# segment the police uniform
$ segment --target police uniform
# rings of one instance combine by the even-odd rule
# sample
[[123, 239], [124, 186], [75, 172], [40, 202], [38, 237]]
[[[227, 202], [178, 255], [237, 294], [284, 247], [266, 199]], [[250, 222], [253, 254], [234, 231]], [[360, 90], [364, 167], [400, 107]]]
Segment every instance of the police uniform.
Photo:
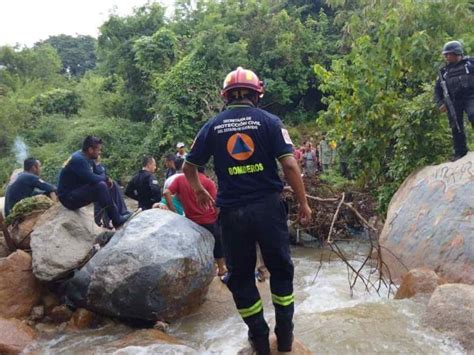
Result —
[[233, 295], [238, 311], [249, 328], [249, 337], [253, 340], [264, 339], [268, 342], [269, 329], [263, 315], [263, 308], [259, 293], [255, 284], [256, 242], [260, 246], [265, 264], [271, 273], [270, 284], [276, 316], [276, 332], [280, 348], [291, 349], [294, 307], [293, 280], [294, 269], [290, 254], [287, 221], [287, 212], [280, 195], [284, 185], [278, 175], [276, 159], [293, 155], [293, 147], [288, 133], [284, 128], [279, 118], [263, 110], [247, 105], [232, 105], [205, 124], [198, 134], [186, 158], [186, 162], [198, 166], [204, 166], [213, 155], [215, 170], [219, 184], [216, 205], [221, 208], [219, 217], [222, 228], [222, 239], [225, 258], [230, 274], [227, 284]]
[[155, 175], [148, 171], [142, 169], [135, 175], [127, 186], [125, 190], [125, 195], [133, 199], [138, 201], [139, 206], [142, 210], [151, 209], [153, 204], [161, 201], [161, 189], [157, 179], [156, 179]]
[[[465, 111], [471, 123], [474, 127], [474, 59], [469, 57], [464, 57], [461, 61], [455, 64], [449, 64], [441, 69], [441, 73], [447, 85], [449, 93], [451, 97], [456, 114], [456, 118], [460, 129], [460, 132], [455, 125], [451, 125], [453, 137], [454, 155], [458, 158], [464, 156], [468, 151], [464, 126], [463, 115]], [[443, 92], [439, 77], [435, 86], [435, 100], [439, 108], [444, 102]]]

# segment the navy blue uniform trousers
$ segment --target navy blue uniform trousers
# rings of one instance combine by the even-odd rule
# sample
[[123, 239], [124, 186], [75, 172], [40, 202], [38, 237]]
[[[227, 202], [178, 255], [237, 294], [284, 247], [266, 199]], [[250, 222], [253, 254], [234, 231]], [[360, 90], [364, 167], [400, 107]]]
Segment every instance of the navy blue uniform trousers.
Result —
[[215, 259], [219, 259], [223, 257], [222, 245], [221, 238], [221, 230], [220, 225], [216, 222], [212, 224], [199, 224], [206, 229], [213, 235], [215, 242], [213, 251], [213, 255]]
[[454, 152], [456, 157], [461, 157], [467, 154], [468, 149], [466, 141], [466, 137], [464, 125], [464, 112], [466, 112], [467, 116], [473, 127], [474, 127], [474, 93], [472, 93], [463, 98], [454, 100], [454, 107], [456, 112], [457, 120], [460, 130], [459, 132], [455, 126], [451, 125], [453, 140]]
[[249, 328], [249, 335], [251, 339], [268, 338], [269, 329], [263, 315], [263, 308], [259, 293], [255, 283], [256, 243], [260, 246], [264, 262], [270, 273], [270, 285], [276, 318], [275, 332], [277, 336], [280, 351], [286, 351], [291, 350], [294, 306], [293, 285], [294, 268], [291, 258], [289, 244], [289, 236], [287, 224], [287, 211], [279, 193], [275, 192], [267, 195], [261, 199], [243, 206], [230, 208], [222, 208], [219, 217], [222, 228], [222, 239], [224, 254], [230, 274], [227, 285], [232, 293], [238, 311]]
[[85, 185], [59, 197], [60, 202], [67, 208], [73, 210], [78, 209], [96, 201], [102, 210], [104, 209], [110, 219], [116, 226], [120, 221], [120, 216], [117, 207], [114, 203], [112, 194], [106, 182], [100, 181], [102, 182]]

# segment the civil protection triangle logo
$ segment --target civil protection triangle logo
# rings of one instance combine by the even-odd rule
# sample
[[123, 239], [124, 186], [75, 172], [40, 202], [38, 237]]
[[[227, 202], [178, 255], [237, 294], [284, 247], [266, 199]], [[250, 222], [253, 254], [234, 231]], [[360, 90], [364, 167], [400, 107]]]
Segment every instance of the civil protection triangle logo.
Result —
[[227, 144], [227, 150], [229, 154], [235, 159], [241, 161], [249, 159], [253, 155], [255, 146], [253, 140], [249, 135], [242, 133], [235, 133], [228, 139]]

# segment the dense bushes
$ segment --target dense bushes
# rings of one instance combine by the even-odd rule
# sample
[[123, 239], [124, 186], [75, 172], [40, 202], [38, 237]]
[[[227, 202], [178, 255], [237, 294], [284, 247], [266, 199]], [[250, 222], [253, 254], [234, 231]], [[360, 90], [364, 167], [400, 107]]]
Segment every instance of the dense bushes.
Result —
[[[146, 134], [146, 128], [144, 123], [133, 123], [126, 119], [97, 117], [82, 117], [78, 116], [71, 119], [59, 116], [45, 116], [38, 120], [35, 126], [25, 138], [30, 147], [30, 154], [41, 160], [43, 164], [43, 173], [45, 178], [51, 181], [56, 181], [59, 171], [69, 156], [75, 151], [79, 150], [85, 135], [95, 135], [101, 137], [104, 141], [102, 161], [111, 177], [120, 180], [127, 180], [128, 176], [140, 167], [140, 158], [143, 153], [143, 139]], [[42, 144], [37, 145], [40, 140]]]
[[39, 95], [33, 100], [33, 104], [35, 108], [43, 114], [62, 114], [68, 117], [72, 115], [77, 114], [82, 104], [82, 100], [80, 98], [78, 94], [73, 91], [64, 89], [56, 89]]
[[468, 1], [438, 1], [440, 2], [392, 1], [380, 2], [358, 1], [360, 8], [341, 10], [340, 15], [348, 19], [345, 25], [347, 45], [351, 49], [347, 54], [333, 61], [330, 71], [318, 64], [314, 69], [322, 83], [320, 87], [327, 96], [323, 101], [329, 106], [319, 117], [318, 122], [329, 131], [330, 136], [338, 140], [343, 138], [350, 148], [347, 152], [350, 169], [365, 185], [377, 189], [382, 210], [386, 207], [392, 195], [406, 176], [418, 167], [446, 160], [450, 151], [450, 136], [446, 118], [437, 111], [432, 98], [433, 86], [438, 66], [441, 62], [440, 49], [445, 41], [453, 38], [465, 40], [466, 50], [474, 47], [473, 26], [464, 26], [472, 20], [472, 10]]
[[[62, 163], [87, 134], [97, 134], [106, 141], [103, 159], [115, 179], [134, 173], [140, 154], [151, 153], [157, 158], [173, 149], [178, 140], [190, 143], [202, 123], [221, 110], [223, 103], [219, 95], [224, 75], [239, 65], [253, 69], [266, 83], [266, 93], [261, 105], [295, 127], [291, 132], [295, 140], [309, 139], [316, 143], [323, 131], [327, 131], [330, 139], [345, 143], [339, 147], [339, 153], [345, 156], [359, 186], [365, 186], [377, 193], [383, 209], [402, 180], [417, 167], [447, 159], [450, 149], [450, 136], [446, 118], [435, 110], [431, 99], [436, 70], [442, 59], [437, 55], [443, 43], [451, 39], [464, 40], [468, 54], [474, 46], [472, 5], [466, 0], [417, 1], [335, 0], [196, 0], [191, 7], [190, 1], [176, 1], [174, 16], [167, 18], [163, 7], [156, 3], [137, 8], [133, 14], [125, 17], [114, 14], [101, 26], [98, 41], [83, 37], [55, 36], [32, 48], [0, 47], [0, 182], [4, 181], [12, 167], [11, 145], [17, 135], [25, 137], [32, 153], [44, 162], [46, 178], [54, 180]], [[94, 67], [97, 53], [97, 68], [84, 73], [83, 66]]]

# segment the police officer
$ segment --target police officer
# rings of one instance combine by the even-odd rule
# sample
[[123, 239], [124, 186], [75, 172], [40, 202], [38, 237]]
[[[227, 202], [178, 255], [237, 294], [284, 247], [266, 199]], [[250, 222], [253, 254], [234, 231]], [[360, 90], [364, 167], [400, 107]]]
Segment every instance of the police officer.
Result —
[[156, 170], [156, 162], [154, 158], [150, 156], [145, 156], [142, 161], [142, 168], [132, 179], [125, 189], [125, 195], [139, 202], [139, 206], [142, 210], [151, 209], [154, 204], [160, 202], [161, 198], [161, 189], [157, 179], [154, 174]]
[[[462, 44], [457, 41], [449, 41], [444, 46], [442, 52], [445, 58], [446, 65], [440, 71], [443, 78], [446, 82], [449, 94], [452, 100], [456, 117], [451, 117], [451, 120], [456, 119], [459, 129], [455, 124], [451, 124], [453, 138], [454, 154], [454, 161], [466, 155], [468, 151], [464, 126], [463, 115], [465, 111], [471, 123], [474, 127], [474, 59], [469, 57], [465, 56]], [[435, 99], [438, 107], [441, 112], [447, 112], [448, 110], [445, 102], [440, 79], [438, 76], [435, 87]]]
[[264, 92], [263, 85], [254, 72], [239, 67], [227, 75], [221, 92], [226, 104], [226, 109], [203, 126], [197, 136], [187, 156], [183, 170], [200, 204], [205, 207], [215, 202], [199, 181], [197, 167], [202, 166], [213, 156], [219, 189], [215, 203], [220, 209], [220, 221], [222, 228], [222, 241], [229, 274], [227, 284], [232, 294], [239, 313], [249, 328], [249, 340], [258, 354], [269, 354], [269, 328], [264, 318], [262, 302], [255, 284], [256, 242], [260, 246], [264, 261], [271, 274], [270, 285], [276, 317], [276, 333], [279, 351], [291, 351], [293, 336], [294, 297], [293, 292], [293, 264], [290, 256], [286, 209], [280, 196], [283, 186], [278, 174], [276, 159], [280, 162], [286, 179], [294, 191], [299, 204], [299, 216], [302, 223], [309, 222], [311, 211], [307, 201], [299, 167], [293, 155], [293, 145], [287, 131], [278, 117], [256, 107]]

